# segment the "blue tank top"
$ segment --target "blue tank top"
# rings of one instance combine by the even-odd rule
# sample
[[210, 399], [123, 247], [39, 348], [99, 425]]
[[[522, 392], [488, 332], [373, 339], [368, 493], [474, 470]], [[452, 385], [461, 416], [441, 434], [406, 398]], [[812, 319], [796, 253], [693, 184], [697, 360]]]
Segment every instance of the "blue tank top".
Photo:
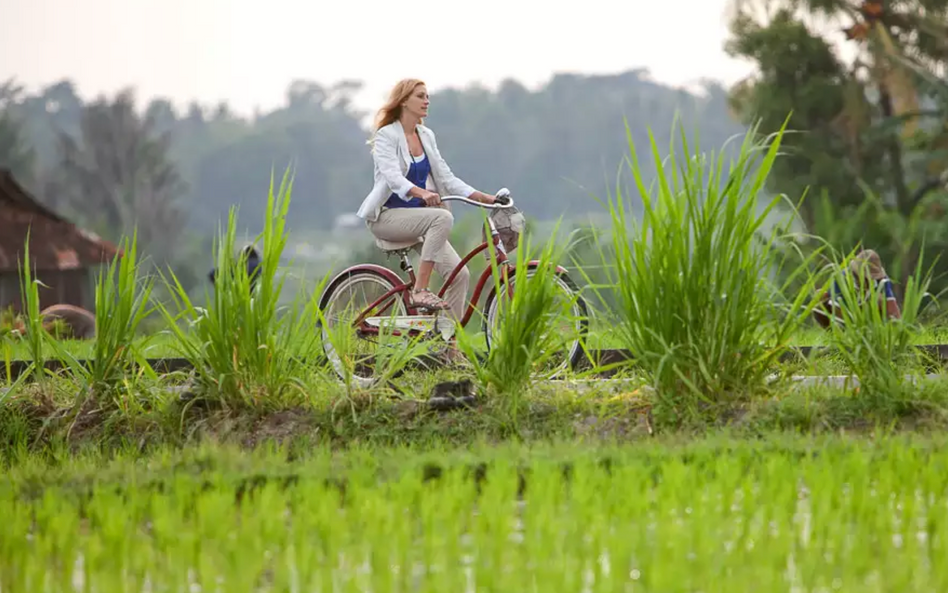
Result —
[[[412, 163], [406, 176], [415, 186], [422, 188], [426, 187], [428, 177], [431, 169], [429, 161], [425, 153], [417, 159], [409, 153], [412, 159]], [[399, 198], [397, 194], [393, 192], [384, 204], [385, 208], [401, 208], [424, 207], [426, 203], [421, 198], [413, 197], [404, 200]]]
[[[877, 287], [877, 292], [884, 294], [886, 300], [896, 300], [891, 281], [887, 278], [885, 278], [874, 282]], [[831, 304], [838, 305], [842, 305], [844, 301], [842, 291], [837, 282], [834, 280], [832, 288], [832, 297]], [[856, 285], [858, 288], [858, 281], [856, 281]], [[880, 284], [884, 285], [880, 289]]]

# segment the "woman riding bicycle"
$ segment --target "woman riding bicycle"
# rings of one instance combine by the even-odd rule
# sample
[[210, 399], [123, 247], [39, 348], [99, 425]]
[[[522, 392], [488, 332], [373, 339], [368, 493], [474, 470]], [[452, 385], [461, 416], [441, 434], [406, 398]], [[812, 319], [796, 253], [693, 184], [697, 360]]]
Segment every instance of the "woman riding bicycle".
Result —
[[454, 219], [441, 200], [441, 196], [458, 195], [487, 204], [494, 204], [495, 197], [476, 190], [454, 175], [438, 150], [434, 133], [422, 124], [428, 113], [429, 98], [425, 83], [416, 79], [404, 79], [394, 86], [386, 103], [379, 111], [371, 144], [374, 163], [374, 186], [357, 211], [375, 237], [390, 242], [406, 242], [421, 238], [420, 259], [417, 279], [411, 294], [411, 305], [436, 310], [447, 309], [457, 321], [463, 316], [471, 274], [466, 267], [460, 270], [442, 299], [428, 289], [432, 269], [445, 279], [460, 262], [459, 256], [448, 240]]

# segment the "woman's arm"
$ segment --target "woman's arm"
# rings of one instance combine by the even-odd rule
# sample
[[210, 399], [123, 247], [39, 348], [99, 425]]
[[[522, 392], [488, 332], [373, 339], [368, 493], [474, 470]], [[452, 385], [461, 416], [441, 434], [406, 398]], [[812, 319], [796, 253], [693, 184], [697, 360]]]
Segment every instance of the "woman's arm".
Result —
[[887, 300], [886, 305], [887, 314], [889, 318], [896, 319], [901, 319], [901, 315], [900, 308], [897, 302], [893, 300]]
[[489, 204], [493, 204], [495, 200], [495, 196], [492, 196], [476, 190], [467, 197], [471, 199], [482, 203]]
[[883, 288], [883, 294], [879, 296], [885, 299], [885, 307], [888, 318], [901, 319], [901, 313], [899, 304], [893, 290], [891, 281], [887, 278], [882, 281], [884, 285]]
[[812, 311], [812, 314], [817, 323], [824, 329], [828, 328], [830, 324], [830, 315], [834, 314], [835, 312], [831, 303], [830, 291], [825, 291], [820, 297], [819, 302]]
[[423, 132], [427, 137], [430, 143], [431, 148], [434, 154], [428, 157], [432, 159], [432, 166], [437, 169], [437, 173], [443, 184], [443, 190], [452, 195], [458, 195], [470, 198], [470, 199], [486, 203], [488, 199], [492, 201], [492, 197], [476, 190], [453, 174], [450, 168], [440, 153], [434, 132], [428, 128], [424, 128]]

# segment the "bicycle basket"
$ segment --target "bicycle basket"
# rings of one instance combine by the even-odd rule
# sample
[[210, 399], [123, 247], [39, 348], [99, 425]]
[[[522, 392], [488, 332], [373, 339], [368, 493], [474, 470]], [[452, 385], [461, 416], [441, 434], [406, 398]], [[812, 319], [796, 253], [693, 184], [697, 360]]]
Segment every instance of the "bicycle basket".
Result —
[[[520, 236], [525, 227], [525, 218], [521, 211], [515, 207], [494, 210], [489, 216], [498, 232], [501, 241], [505, 250], [509, 253], [518, 248]], [[486, 226], [482, 233], [484, 240], [488, 240]]]

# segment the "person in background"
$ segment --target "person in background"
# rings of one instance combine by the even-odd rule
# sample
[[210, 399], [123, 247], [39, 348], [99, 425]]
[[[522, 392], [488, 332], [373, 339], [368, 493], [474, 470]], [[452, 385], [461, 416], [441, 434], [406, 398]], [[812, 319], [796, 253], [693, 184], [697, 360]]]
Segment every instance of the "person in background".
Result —
[[[247, 259], [247, 273], [249, 277], [251, 291], [255, 288], [257, 280], [259, 276], [261, 261], [258, 253], [252, 245], [248, 245], [241, 250], [241, 255], [246, 255]], [[215, 268], [210, 271], [209, 275], [209, 279], [212, 285], [215, 285], [218, 270]]]
[[[864, 302], [870, 295], [870, 288], [874, 283], [878, 295], [880, 308], [884, 309], [887, 317], [891, 319], [901, 319], [900, 307], [893, 290], [891, 281], [888, 277], [882, 264], [880, 256], [872, 249], [863, 249], [854, 257], [849, 266], [849, 273], [854, 276], [856, 288], [862, 288], [862, 298], [860, 304]], [[830, 289], [823, 293], [820, 304], [814, 309], [813, 314], [818, 324], [824, 328], [828, 328], [833, 320], [842, 323], [842, 308], [847, 305], [844, 301], [842, 291], [835, 280]]]

